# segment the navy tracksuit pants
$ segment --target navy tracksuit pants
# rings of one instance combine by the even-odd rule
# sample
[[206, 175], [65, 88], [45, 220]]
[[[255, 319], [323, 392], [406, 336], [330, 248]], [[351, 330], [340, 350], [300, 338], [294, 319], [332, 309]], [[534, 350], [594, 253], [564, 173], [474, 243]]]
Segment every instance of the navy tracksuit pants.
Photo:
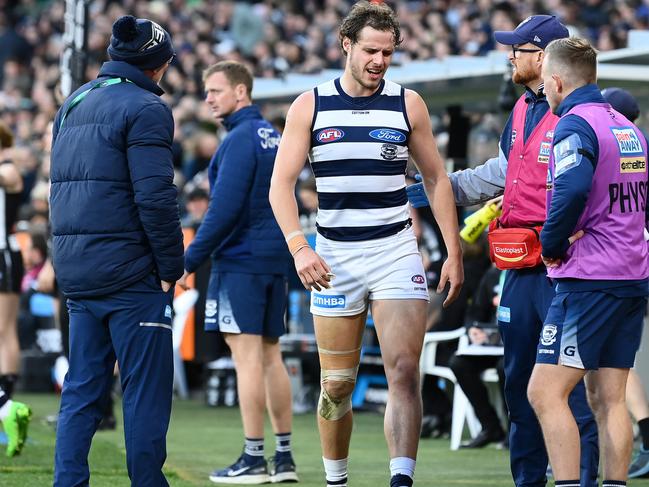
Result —
[[166, 436], [171, 412], [173, 373], [171, 318], [171, 306], [172, 292], [164, 294], [157, 279], [151, 274], [142, 280], [115, 293], [102, 297], [67, 300], [70, 317], [70, 365], [63, 386], [56, 438], [54, 487], [80, 487], [89, 485], [88, 455], [92, 438], [102, 417], [102, 407], [110, 392], [115, 361], [118, 361], [123, 392], [124, 428], [128, 474], [134, 487], [168, 487], [167, 482], [161, 470], [166, 458]]
[[[548, 458], [540, 425], [527, 397], [527, 387], [535, 363], [537, 346], [544, 321], [554, 295], [554, 289], [546, 274], [545, 267], [540, 266], [533, 269], [513, 270], [507, 271], [498, 311], [498, 321], [504, 345], [505, 395], [511, 421], [510, 434], [510, 463], [513, 477], [516, 487], [542, 487], [546, 485], [546, 472]], [[581, 487], [596, 487], [599, 456], [597, 429], [594, 417], [587, 403], [585, 388], [583, 381], [575, 387], [569, 398], [569, 404], [579, 428], [581, 440]]]

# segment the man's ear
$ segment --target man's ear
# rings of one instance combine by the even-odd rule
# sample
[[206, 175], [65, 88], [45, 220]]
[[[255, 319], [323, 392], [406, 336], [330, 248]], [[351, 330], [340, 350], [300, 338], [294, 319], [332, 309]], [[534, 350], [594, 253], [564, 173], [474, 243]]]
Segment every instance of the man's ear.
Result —
[[237, 85], [236, 85], [234, 89], [237, 101], [242, 101], [247, 98], [248, 95], [246, 86], [242, 83], [241, 83]]
[[343, 49], [348, 55], [351, 49], [351, 41], [348, 37], [344, 37], [342, 43]]
[[558, 74], [553, 74], [552, 77], [555, 83], [557, 93], [562, 93], [563, 89], [563, 82], [561, 78]]

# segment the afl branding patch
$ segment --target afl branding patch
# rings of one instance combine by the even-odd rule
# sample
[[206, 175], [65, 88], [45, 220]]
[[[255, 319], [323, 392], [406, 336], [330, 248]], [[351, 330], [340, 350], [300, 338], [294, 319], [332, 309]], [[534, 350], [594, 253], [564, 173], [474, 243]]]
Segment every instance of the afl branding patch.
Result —
[[343, 138], [345, 134], [341, 129], [335, 128], [327, 128], [322, 130], [317, 134], [316, 138], [318, 142], [325, 143], [333, 142], [339, 140]]
[[423, 276], [421, 275], [415, 275], [411, 277], [412, 282], [419, 284], [424, 284], [425, 280]]

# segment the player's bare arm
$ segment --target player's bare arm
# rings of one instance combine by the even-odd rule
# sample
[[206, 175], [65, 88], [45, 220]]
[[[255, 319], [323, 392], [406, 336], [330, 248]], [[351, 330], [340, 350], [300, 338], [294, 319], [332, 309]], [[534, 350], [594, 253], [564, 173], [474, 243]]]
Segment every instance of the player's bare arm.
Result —
[[448, 257], [443, 266], [437, 291], [440, 294], [449, 281], [450, 289], [448, 295], [443, 304], [445, 307], [452, 303], [458, 296], [464, 279], [458, 223], [453, 193], [450, 182], [434, 138], [427, 108], [422, 98], [415, 92], [411, 90], [406, 90], [406, 109], [411, 126], [411, 131], [409, 143], [409, 150], [419, 170], [433, 213], [442, 233], [443, 238], [448, 251]]
[[328, 288], [330, 278], [326, 275], [332, 271], [324, 260], [307, 244], [301, 231], [295, 194], [295, 187], [298, 176], [304, 166], [310, 146], [310, 128], [315, 104], [314, 95], [312, 91], [301, 94], [292, 104], [287, 114], [285, 127], [276, 157], [269, 196], [274, 215], [286, 239], [293, 257], [296, 270], [304, 287], [309, 290], [313, 288], [319, 291], [323, 287]]

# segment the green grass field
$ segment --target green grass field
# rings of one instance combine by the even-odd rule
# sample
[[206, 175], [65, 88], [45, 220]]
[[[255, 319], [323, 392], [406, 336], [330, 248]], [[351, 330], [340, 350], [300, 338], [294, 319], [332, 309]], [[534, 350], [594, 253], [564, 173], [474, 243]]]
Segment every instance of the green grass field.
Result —
[[[207, 478], [210, 470], [228, 465], [239, 455], [242, 444], [240, 419], [236, 408], [208, 408], [200, 401], [175, 401], [168, 440], [168, 456], [165, 469], [170, 485], [175, 487], [204, 486], [214, 485]], [[421, 441], [416, 475], [417, 485], [441, 487], [511, 486], [507, 456], [507, 452], [491, 448], [469, 451], [450, 451], [448, 440], [429, 440]], [[43, 420], [58, 408], [58, 395], [21, 395], [16, 398], [28, 402], [34, 411], [29, 443], [20, 457], [9, 459], [0, 455], [0, 487], [43, 487], [51, 484], [53, 469], [54, 431]], [[354, 487], [386, 486], [388, 458], [382, 431], [382, 416], [371, 413], [356, 414], [350, 466], [350, 484]], [[100, 432], [95, 436], [90, 458], [91, 472], [91, 486], [96, 487], [126, 487], [130, 485], [125, 468], [125, 454], [122, 432], [120, 428], [114, 432]], [[293, 440], [294, 453], [302, 486], [324, 486], [321, 459], [314, 414], [295, 416]], [[629, 487], [649, 487], [649, 479], [629, 481]], [[267, 449], [272, 452], [274, 441], [271, 431], [267, 430]]]

